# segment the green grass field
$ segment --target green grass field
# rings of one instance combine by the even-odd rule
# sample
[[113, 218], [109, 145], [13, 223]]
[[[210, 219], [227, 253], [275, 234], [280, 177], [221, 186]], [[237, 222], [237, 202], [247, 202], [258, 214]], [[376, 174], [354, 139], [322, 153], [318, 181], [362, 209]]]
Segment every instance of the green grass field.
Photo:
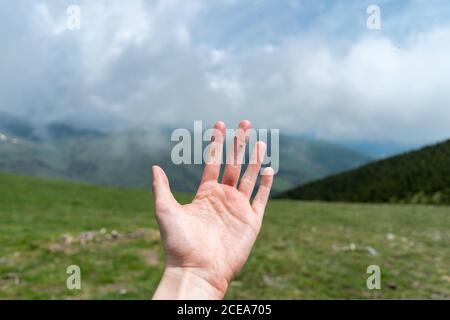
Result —
[[[270, 202], [261, 234], [246, 266], [231, 286], [227, 298], [247, 299], [386, 298], [450, 298], [450, 208], [430, 206], [335, 204], [275, 200]], [[138, 190], [127, 190], [4, 175], [0, 175], [0, 299], [150, 299], [163, 269], [163, 257], [157, 226], [154, 220], [152, 198], [149, 192]], [[382, 289], [370, 291], [366, 287], [366, 268], [372, 264], [380, 265], [382, 275]], [[81, 266], [82, 290], [70, 290], [66, 288], [66, 268], [73, 264]], [[181, 202], [190, 201], [190, 195], [177, 195]]]

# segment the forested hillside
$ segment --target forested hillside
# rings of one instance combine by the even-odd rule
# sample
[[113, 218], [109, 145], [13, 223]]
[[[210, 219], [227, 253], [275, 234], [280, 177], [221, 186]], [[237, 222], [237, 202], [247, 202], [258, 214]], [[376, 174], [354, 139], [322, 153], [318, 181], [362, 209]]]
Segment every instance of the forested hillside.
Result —
[[368, 164], [353, 170], [308, 183], [282, 194], [280, 197], [297, 199], [354, 202], [384, 202], [450, 204], [450, 140], [441, 143], [426, 147], [417, 151], [410, 152]]

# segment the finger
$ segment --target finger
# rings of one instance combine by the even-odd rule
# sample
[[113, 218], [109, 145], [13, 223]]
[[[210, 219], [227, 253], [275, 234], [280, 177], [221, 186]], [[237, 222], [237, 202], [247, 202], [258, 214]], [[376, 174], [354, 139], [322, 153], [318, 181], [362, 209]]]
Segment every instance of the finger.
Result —
[[155, 204], [157, 208], [157, 214], [162, 210], [167, 209], [174, 205], [178, 203], [174, 197], [170, 189], [169, 181], [164, 171], [158, 166], [153, 166], [152, 169], [153, 180], [152, 185], [153, 192], [155, 199]]
[[258, 141], [255, 145], [253, 149], [251, 157], [245, 173], [244, 174], [239, 184], [239, 191], [245, 195], [249, 199], [250, 199], [258, 177], [262, 162], [264, 159], [266, 149], [266, 145], [263, 141]]
[[260, 185], [257, 193], [252, 203], [252, 207], [256, 214], [262, 219], [269, 196], [273, 181], [273, 177], [274, 173], [273, 168], [267, 167], [264, 171], [262, 176]]
[[220, 121], [214, 125], [212, 137], [212, 141], [208, 147], [206, 151], [205, 160], [205, 164], [203, 172], [201, 184], [208, 181], [217, 181], [219, 177], [221, 164], [222, 160], [223, 144], [225, 132], [225, 124]]
[[229, 151], [229, 153], [227, 156], [227, 162], [222, 180], [222, 183], [233, 187], [237, 185], [239, 178], [247, 141], [247, 131], [252, 127], [251, 122], [247, 120], [242, 120], [238, 127], [237, 132], [234, 138], [233, 149]]

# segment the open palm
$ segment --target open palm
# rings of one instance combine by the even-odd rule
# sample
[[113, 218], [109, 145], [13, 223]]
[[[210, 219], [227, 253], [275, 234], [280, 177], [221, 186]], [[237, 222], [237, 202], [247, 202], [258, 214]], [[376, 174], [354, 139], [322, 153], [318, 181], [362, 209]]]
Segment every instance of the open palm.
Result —
[[[157, 166], [153, 167], [153, 184], [156, 206], [156, 217], [160, 227], [166, 258], [166, 268], [173, 268], [186, 270], [209, 283], [218, 290], [224, 292], [232, 279], [245, 263], [249, 255], [260, 229], [265, 207], [268, 199], [273, 178], [273, 170], [268, 168], [264, 171], [258, 191], [252, 203], [249, 203], [260, 170], [266, 147], [263, 142], [258, 142], [253, 150], [250, 163], [238, 186], [242, 160], [246, 140], [245, 135], [239, 135], [239, 130], [235, 143], [235, 154], [232, 163], [227, 163], [221, 183], [218, 182], [221, 164], [225, 125], [221, 122], [217, 122], [214, 128], [216, 132], [211, 147], [210, 157], [205, 166], [200, 186], [192, 203], [180, 206], [171, 193], [168, 180], [163, 170]], [[244, 133], [252, 127], [249, 121], [242, 121], [238, 127]]]

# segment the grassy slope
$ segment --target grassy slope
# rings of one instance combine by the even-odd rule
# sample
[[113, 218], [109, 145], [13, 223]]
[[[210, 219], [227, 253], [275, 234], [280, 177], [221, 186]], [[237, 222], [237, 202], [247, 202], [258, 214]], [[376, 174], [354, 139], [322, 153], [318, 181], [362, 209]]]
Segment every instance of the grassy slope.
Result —
[[[449, 207], [384, 205], [326, 204], [277, 200], [270, 203], [263, 229], [248, 263], [231, 287], [227, 298], [450, 298], [450, 279], [448, 245], [450, 238], [450, 211]], [[150, 298], [162, 271], [163, 258], [155, 222], [152, 214], [153, 208], [150, 193], [139, 190], [125, 190], [4, 175], [0, 176], [0, 298], [134, 298], [145, 299]], [[119, 231], [120, 237], [114, 240], [91, 241], [83, 245], [77, 242], [65, 244], [60, 238], [65, 234], [77, 235], [87, 230], [98, 230], [102, 228]], [[375, 292], [366, 289], [366, 267], [371, 264], [379, 264], [382, 270], [382, 290]], [[66, 290], [66, 267], [72, 264], [80, 265], [82, 272], [82, 291]], [[370, 256], [366, 246], [374, 248], [379, 254]], [[189, 201], [190, 195], [179, 195], [180, 201]], [[396, 235], [394, 240], [387, 240], [387, 232]], [[356, 250], [348, 249], [351, 243], [355, 244]], [[144, 230], [142, 237], [135, 230]], [[132, 231], [135, 237], [127, 236]]]

